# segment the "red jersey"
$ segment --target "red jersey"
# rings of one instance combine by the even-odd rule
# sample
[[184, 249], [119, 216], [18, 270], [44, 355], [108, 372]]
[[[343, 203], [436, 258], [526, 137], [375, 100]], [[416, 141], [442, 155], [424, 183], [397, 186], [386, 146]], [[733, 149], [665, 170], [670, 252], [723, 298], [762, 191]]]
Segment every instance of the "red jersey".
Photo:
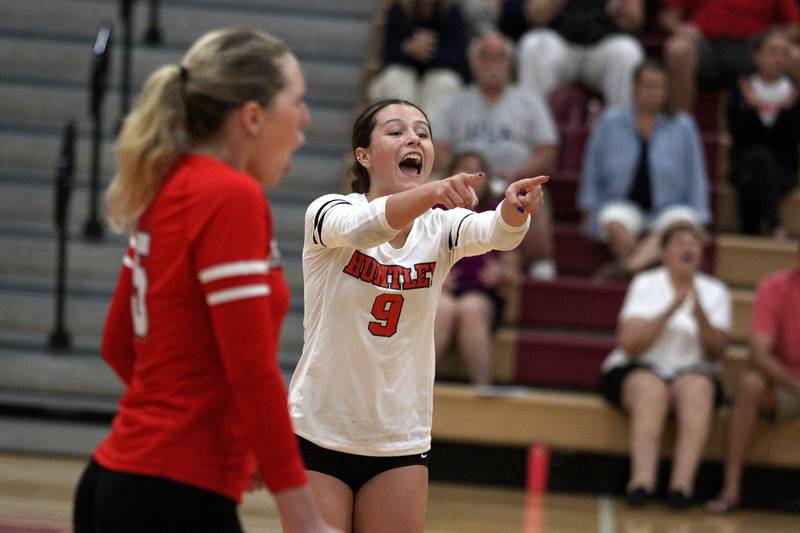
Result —
[[763, 279], [759, 285], [754, 303], [751, 321], [751, 328], [754, 333], [762, 333], [772, 337], [774, 344], [773, 352], [791, 373], [795, 376], [800, 377], [800, 266], [790, 269], [781, 271], [771, 274]]
[[140, 219], [126, 256], [104, 330], [102, 355], [127, 385], [109, 437], [100, 444], [93, 457], [102, 465], [113, 470], [164, 477], [218, 493], [238, 501], [249, 482], [257, 461], [266, 484], [273, 492], [307, 483], [288, 414], [286, 394], [276, 357], [281, 322], [288, 308], [289, 294], [272, 236], [271, 217], [262, 189], [254, 179], [206, 156], [183, 156]]
[[689, 20], [700, 29], [705, 37], [713, 39], [720, 38], [747, 39], [776, 25], [789, 25], [796, 24], [800, 18], [795, 0], [667, 0], [669, 5], [683, 13], [684, 17]]

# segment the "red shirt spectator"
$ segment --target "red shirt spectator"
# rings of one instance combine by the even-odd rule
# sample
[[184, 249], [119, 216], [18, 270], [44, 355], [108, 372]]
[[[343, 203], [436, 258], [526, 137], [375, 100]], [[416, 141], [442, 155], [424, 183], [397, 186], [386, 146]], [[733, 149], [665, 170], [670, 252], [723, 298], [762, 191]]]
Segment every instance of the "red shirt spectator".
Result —
[[752, 332], [770, 335], [774, 340], [774, 353], [793, 375], [800, 377], [800, 266], [770, 274], [759, 285], [754, 305], [751, 322]]
[[705, 37], [714, 39], [719, 38], [747, 39], [777, 24], [790, 25], [800, 22], [800, 16], [795, 0], [667, 0], [668, 5], [682, 12], [686, 18], [699, 28]]

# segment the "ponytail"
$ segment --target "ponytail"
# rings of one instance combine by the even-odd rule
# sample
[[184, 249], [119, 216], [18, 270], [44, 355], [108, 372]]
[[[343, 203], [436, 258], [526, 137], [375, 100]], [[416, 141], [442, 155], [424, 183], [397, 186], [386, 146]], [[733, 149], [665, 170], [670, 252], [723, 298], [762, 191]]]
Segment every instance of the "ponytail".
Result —
[[266, 108], [271, 105], [275, 97], [287, 84], [279, 61], [291, 52], [283, 42], [265, 33], [246, 29], [232, 28], [209, 32], [195, 42], [178, 65], [164, 66], [153, 73], [147, 81], [135, 108], [125, 120], [117, 145], [117, 171], [106, 193], [108, 216], [111, 226], [118, 231], [131, 229], [154, 197], [164, 178], [183, 153], [212, 138], [219, 132], [227, 116], [235, 109], [252, 100]]
[[119, 231], [131, 228], [150, 202], [167, 171], [187, 148], [186, 113], [181, 68], [175, 65], [160, 67], [148, 80], [136, 107], [124, 121], [117, 147], [117, 171], [106, 193], [109, 221], [113, 228]]

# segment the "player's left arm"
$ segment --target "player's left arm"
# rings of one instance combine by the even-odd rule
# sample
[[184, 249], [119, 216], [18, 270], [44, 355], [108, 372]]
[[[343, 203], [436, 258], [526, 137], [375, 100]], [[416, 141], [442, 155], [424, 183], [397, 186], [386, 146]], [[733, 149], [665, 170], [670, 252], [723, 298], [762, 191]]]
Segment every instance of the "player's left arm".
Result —
[[462, 257], [482, 254], [491, 250], [507, 251], [515, 248], [522, 240], [530, 224], [530, 215], [535, 214], [542, 207], [543, 195], [541, 185], [547, 181], [548, 177], [539, 175], [538, 177], [519, 180], [509, 185], [506, 190], [504, 199], [495, 210], [477, 213], [464, 209], [457, 209], [445, 213], [450, 223], [447, 236], [447, 248], [452, 253], [454, 262]]
[[261, 189], [254, 182], [228, 188], [224, 197], [214, 206], [194, 245], [192, 258], [207, 304], [226, 380], [248, 445], [256, 456], [263, 479], [273, 493], [306, 485], [307, 481], [289, 417], [286, 393], [277, 360], [279, 336], [279, 322], [273, 314], [276, 307], [273, 299], [279, 297], [278, 289], [271, 286], [270, 267], [267, 258], [272, 234], [271, 223]]

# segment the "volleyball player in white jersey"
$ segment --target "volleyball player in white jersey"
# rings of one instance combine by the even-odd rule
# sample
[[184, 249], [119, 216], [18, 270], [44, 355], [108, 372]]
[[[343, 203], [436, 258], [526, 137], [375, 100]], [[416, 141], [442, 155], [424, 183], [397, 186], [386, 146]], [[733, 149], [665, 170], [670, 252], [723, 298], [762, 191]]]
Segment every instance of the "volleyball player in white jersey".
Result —
[[[374, 103], [357, 118], [353, 130], [353, 195], [325, 195], [312, 203], [306, 212], [303, 263], [305, 290], [305, 346], [290, 386], [290, 411], [313, 490], [327, 522], [346, 531], [415, 532], [423, 529], [427, 497], [434, 372], [434, 319], [442, 285], [451, 266], [462, 256], [482, 254], [492, 249], [509, 250], [520, 243], [529, 225], [529, 215], [541, 208], [544, 176], [519, 180], [509, 186], [497, 210], [478, 214], [469, 210], [477, 200], [471, 185], [485, 178], [480, 174], [459, 174], [443, 180], [428, 181], [434, 156], [427, 116], [415, 105], [397, 99]], [[439, 203], [447, 209], [431, 209]]]

